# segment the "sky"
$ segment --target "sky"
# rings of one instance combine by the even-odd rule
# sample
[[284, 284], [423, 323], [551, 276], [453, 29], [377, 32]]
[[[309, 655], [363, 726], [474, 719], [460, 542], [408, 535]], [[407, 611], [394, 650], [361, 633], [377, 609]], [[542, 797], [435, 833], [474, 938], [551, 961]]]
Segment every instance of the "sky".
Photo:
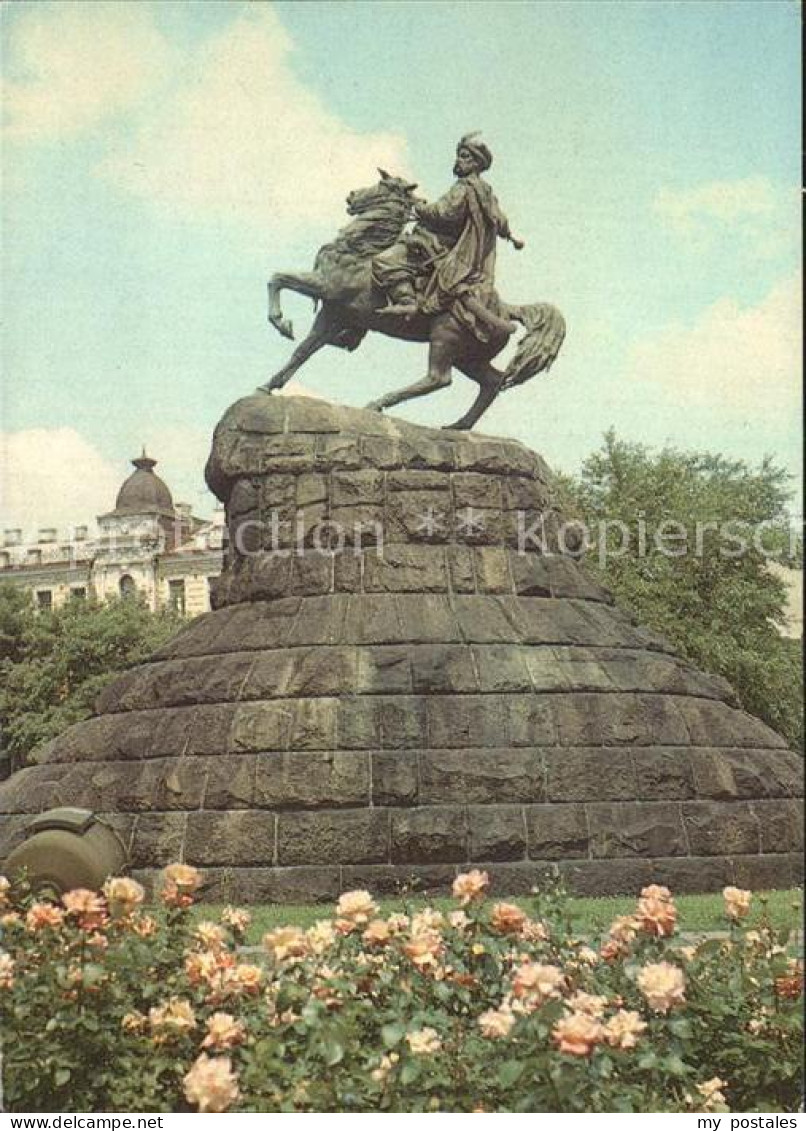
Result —
[[[376, 180], [379, 165], [419, 181], [421, 195], [434, 200], [449, 188], [455, 144], [465, 132], [480, 129], [495, 157], [487, 176], [525, 249], [500, 247], [496, 280], [505, 301], [555, 303], [568, 321], [568, 337], [551, 373], [499, 397], [478, 430], [523, 440], [559, 470], [575, 472], [611, 426], [621, 437], [651, 445], [715, 451], [756, 464], [768, 453], [800, 480], [800, 10], [795, 0], [617, 0], [449, 0], [320, 0], [316, 2], [17, 2], [0, 7], [3, 69], [2, 197], [3, 367], [0, 526], [67, 526], [108, 510], [133, 458], [144, 444], [177, 498], [204, 516], [214, 507], [201, 475], [213, 428], [225, 409], [284, 364], [291, 347], [266, 324], [266, 281], [275, 269], [309, 270], [316, 251], [345, 221], [345, 193]], [[307, 392], [357, 406], [424, 375], [425, 347], [369, 335], [357, 353], [323, 349], [298, 376]], [[408, 419], [437, 426], [457, 418], [474, 398], [475, 387], [458, 373], [450, 389], [393, 410]], [[291, 295], [287, 310], [303, 333], [313, 314], [308, 300]]]

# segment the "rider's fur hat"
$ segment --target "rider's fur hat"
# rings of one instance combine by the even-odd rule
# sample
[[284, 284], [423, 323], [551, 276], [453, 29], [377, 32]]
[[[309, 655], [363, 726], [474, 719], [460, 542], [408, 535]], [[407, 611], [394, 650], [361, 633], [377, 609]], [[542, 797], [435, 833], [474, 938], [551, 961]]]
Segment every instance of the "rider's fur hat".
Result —
[[461, 138], [457, 146], [457, 154], [459, 149], [464, 148], [471, 152], [481, 166], [481, 171], [485, 171], [490, 168], [493, 158], [489, 148], [479, 138], [478, 132], [473, 132], [468, 134]]

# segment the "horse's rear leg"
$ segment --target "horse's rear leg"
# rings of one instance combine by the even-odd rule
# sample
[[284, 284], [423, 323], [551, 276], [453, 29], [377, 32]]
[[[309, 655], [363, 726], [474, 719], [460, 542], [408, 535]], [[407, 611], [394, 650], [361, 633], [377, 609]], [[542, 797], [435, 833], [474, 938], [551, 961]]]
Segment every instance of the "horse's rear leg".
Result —
[[485, 360], [468, 364], [460, 364], [459, 368], [469, 377], [479, 383], [480, 389], [476, 399], [466, 413], [456, 423], [444, 427], [453, 430], [470, 430], [494, 401], [501, 389], [504, 379], [504, 373]]
[[281, 272], [273, 274], [268, 283], [268, 322], [286, 338], [293, 339], [294, 335], [292, 322], [284, 318], [281, 307], [280, 296], [283, 289], [290, 289], [318, 301], [324, 296], [321, 281], [315, 273], [289, 273]]
[[434, 338], [431, 342], [429, 352], [429, 366], [427, 375], [421, 380], [411, 385], [390, 393], [368, 404], [366, 408], [379, 412], [402, 402], [432, 393], [451, 384], [451, 372], [455, 351], [455, 342], [451, 339]]

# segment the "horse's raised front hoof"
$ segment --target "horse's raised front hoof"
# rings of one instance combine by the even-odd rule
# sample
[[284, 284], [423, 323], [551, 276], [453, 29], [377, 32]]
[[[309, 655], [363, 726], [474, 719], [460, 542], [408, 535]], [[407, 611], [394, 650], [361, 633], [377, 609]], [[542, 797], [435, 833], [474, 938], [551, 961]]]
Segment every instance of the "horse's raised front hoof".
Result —
[[292, 322], [280, 316], [269, 316], [269, 323], [284, 337], [293, 340], [294, 336]]
[[366, 410], [381, 413], [385, 406], [381, 400], [377, 400], [370, 402], [364, 406]]
[[442, 426], [441, 430], [460, 431], [470, 430], [472, 426], [463, 419], [449, 425]]

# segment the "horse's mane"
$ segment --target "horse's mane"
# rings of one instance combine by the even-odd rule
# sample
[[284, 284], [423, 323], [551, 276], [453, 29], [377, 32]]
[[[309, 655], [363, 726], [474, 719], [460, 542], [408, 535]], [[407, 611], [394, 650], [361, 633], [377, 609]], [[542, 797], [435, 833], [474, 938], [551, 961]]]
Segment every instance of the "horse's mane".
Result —
[[361, 214], [339, 231], [334, 241], [322, 247], [317, 256], [317, 261], [323, 253], [360, 259], [369, 258], [393, 245], [399, 237], [410, 216], [410, 203], [405, 200], [393, 197], [383, 203], [379, 202], [366, 212]]

